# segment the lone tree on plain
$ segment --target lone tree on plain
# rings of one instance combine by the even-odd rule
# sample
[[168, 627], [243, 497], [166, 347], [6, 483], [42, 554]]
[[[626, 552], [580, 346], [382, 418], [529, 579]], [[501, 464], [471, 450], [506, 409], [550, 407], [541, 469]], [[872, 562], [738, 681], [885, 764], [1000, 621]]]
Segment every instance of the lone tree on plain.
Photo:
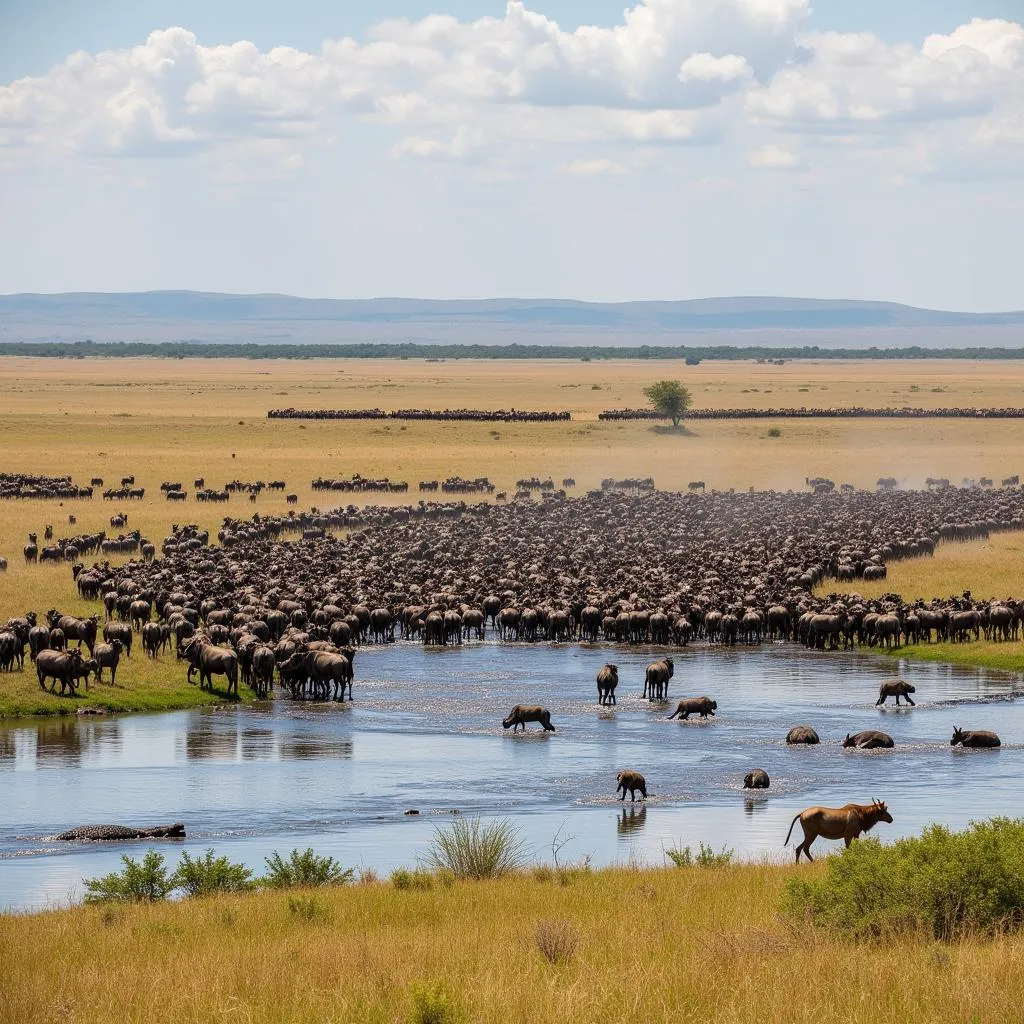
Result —
[[672, 419], [674, 427], [678, 427], [680, 421], [692, 402], [692, 396], [689, 390], [678, 381], [668, 380], [661, 380], [645, 388], [643, 393], [656, 411], [666, 417]]

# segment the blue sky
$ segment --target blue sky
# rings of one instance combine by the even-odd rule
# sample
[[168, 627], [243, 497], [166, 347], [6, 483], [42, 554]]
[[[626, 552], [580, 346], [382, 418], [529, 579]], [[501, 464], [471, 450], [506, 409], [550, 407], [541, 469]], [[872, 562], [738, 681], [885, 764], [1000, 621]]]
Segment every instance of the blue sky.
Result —
[[605, 299], [777, 294], [875, 298], [962, 309], [1024, 308], [1017, 249], [1024, 216], [1024, 0], [643, 0], [625, 20], [622, 0], [538, 0], [522, 5], [464, 0], [386, 0], [376, 3], [234, 0], [0, 0], [0, 292], [177, 288], [348, 296], [403, 294], [428, 296], [545, 295]]
[[[503, 0], [388, 0], [372, 2], [349, 0], [81, 0], [0, 0], [0, 81], [42, 73], [78, 48], [91, 51], [129, 46], [144, 38], [152, 29], [180, 25], [190, 28], [207, 45], [249, 38], [263, 49], [283, 44], [315, 51], [324, 38], [361, 34], [380, 17], [420, 18], [440, 10], [463, 19], [502, 15]], [[975, 17], [1015, 19], [1024, 13], [1024, 0], [817, 0], [813, 4], [813, 23], [817, 28], [849, 32], [869, 30], [890, 41], [917, 40], [931, 32], [947, 32]], [[537, 6], [566, 29], [582, 24], [612, 25], [619, 22], [626, 0], [550, 0]]]

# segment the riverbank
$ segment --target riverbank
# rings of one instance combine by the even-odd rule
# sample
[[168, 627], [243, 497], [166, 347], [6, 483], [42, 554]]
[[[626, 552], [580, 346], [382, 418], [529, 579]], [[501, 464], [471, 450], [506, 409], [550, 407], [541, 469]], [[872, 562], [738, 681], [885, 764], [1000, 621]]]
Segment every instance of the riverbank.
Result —
[[943, 642], [908, 645], [879, 652], [893, 658], [995, 670], [1024, 675], [1024, 646], [1019, 641], [999, 642], [980, 640], [975, 642], [959, 643]]
[[956, 1020], [1017, 1021], [1024, 992], [1024, 940], [1013, 936], [940, 945], [924, 939], [901, 938], [874, 945], [857, 945], [789, 924], [778, 912], [786, 879], [820, 870], [753, 864], [719, 868], [617, 869], [559, 874], [545, 869], [492, 881], [400, 889], [386, 881], [301, 893], [272, 892], [151, 905], [81, 906], [34, 915], [0, 915], [0, 945], [19, 954], [0, 959], [0, 1021], [30, 1024], [57, 1019], [102, 1022], [316, 1021], [573, 1024], [723, 1020], [765, 1024], [846, 1019], [867, 1022]]
[[186, 665], [168, 656], [169, 665], [136, 653], [130, 661], [123, 658], [119, 666], [117, 684], [92, 682], [88, 691], [81, 685], [75, 698], [44, 692], [38, 685], [34, 667], [27, 659], [23, 672], [5, 673], [0, 679], [0, 720], [30, 717], [46, 717], [88, 714], [170, 711], [221, 704], [232, 704], [255, 700], [254, 692], [240, 682], [238, 699], [219, 686], [207, 691], [185, 681]]

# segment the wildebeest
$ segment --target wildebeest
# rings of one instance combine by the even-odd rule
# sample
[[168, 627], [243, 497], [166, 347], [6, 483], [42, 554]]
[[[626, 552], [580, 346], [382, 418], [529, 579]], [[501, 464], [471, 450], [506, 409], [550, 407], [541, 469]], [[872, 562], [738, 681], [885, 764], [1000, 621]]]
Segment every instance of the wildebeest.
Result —
[[767, 773], [762, 769], [755, 769], [745, 775], [743, 782], [743, 789], [766, 789], [770, 787], [770, 778]]
[[627, 789], [631, 796], [631, 802], [635, 801], [635, 791], [640, 791], [644, 800], [647, 798], [646, 783], [644, 776], [635, 770], [623, 770], [616, 775], [617, 782], [616, 793], [621, 792], [621, 800], [624, 801]]
[[116, 674], [123, 648], [121, 640], [115, 639], [108, 643], [100, 643], [95, 646], [93, 656], [96, 663], [96, 679], [98, 683], [102, 682], [102, 672], [104, 668], [110, 668], [110, 685], [116, 685]]
[[875, 706], [885, 704], [888, 697], [895, 696], [897, 706], [899, 706], [901, 695], [913, 707], [915, 703], [908, 694], [916, 692], [916, 687], [898, 678], [883, 681], [880, 687], [878, 699]]
[[62, 696], [69, 688], [73, 697], [75, 693], [77, 684], [77, 676], [74, 670], [82, 665], [81, 653], [77, 649], [67, 652], [49, 650], [40, 652], [36, 660], [36, 668], [38, 681], [41, 689], [46, 689], [44, 684], [46, 679], [53, 679], [55, 683], [50, 686], [51, 693], [56, 682], [60, 682]]
[[886, 733], [876, 730], [865, 730], [852, 735], [848, 734], [842, 743], [843, 748], [855, 748], [864, 750], [893, 748], [895, 744], [891, 736]]
[[111, 643], [115, 640], [119, 640], [122, 646], [125, 656], [130, 658], [131, 650], [134, 637], [133, 631], [130, 625], [124, 622], [107, 622], [103, 628], [103, 637], [106, 642]]
[[888, 811], [886, 803], [873, 800], [870, 805], [846, 804], [842, 808], [812, 807], [804, 810], [795, 816], [791, 823], [784, 845], [788, 845], [794, 826], [799, 819], [805, 838], [796, 848], [796, 863], [799, 859], [803, 852], [809, 861], [813, 861], [810, 851], [811, 845], [818, 836], [828, 839], [843, 839], [846, 847], [863, 833], [869, 831], [880, 821], [892, 823], [893, 819]]
[[333, 696], [344, 702], [347, 685], [350, 702], [354, 699], [352, 693], [354, 651], [351, 647], [336, 652], [317, 650], [296, 653], [279, 665], [283, 680], [289, 675], [295, 682], [292, 688], [293, 694], [297, 692], [298, 684], [310, 679], [315, 693], [327, 697], [328, 688], [333, 687]]
[[710, 716], [714, 716], [718, 706], [716, 702], [705, 695], [704, 697], [685, 698], [680, 700], [675, 711], [669, 716], [669, 720], [677, 718], [687, 720], [691, 714], [698, 714], [703, 720]]
[[19, 663], [19, 669], [23, 668], [24, 659], [23, 646], [18, 636], [9, 631], [2, 631], [0, 635], [0, 671], [12, 671], [15, 663]]
[[653, 700], [660, 700], [668, 697], [668, 684], [674, 673], [674, 662], [672, 658], [665, 658], [649, 665], [646, 670], [643, 697]]
[[955, 726], [950, 743], [951, 747], [959, 744], [966, 748], [992, 748], [1001, 746], [1001, 740], [995, 732], [984, 730], [963, 730]]
[[161, 645], [161, 629], [158, 623], [146, 621], [142, 628], [142, 640], [143, 650], [151, 657], [155, 658], [159, 652]]
[[555, 731], [555, 727], [551, 723], [550, 711], [544, 707], [538, 706], [515, 705], [502, 723], [504, 729], [512, 728], [514, 733], [520, 726], [525, 731], [526, 722], [536, 722], [540, 724], [544, 731]]
[[597, 672], [597, 687], [600, 705], [616, 705], [615, 691], [618, 684], [618, 667], [613, 664], [606, 664]]
[[212, 675], [225, 675], [227, 682], [227, 693], [238, 693], [238, 656], [233, 650], [216, 646], [198, 635], [190, 639], [181, 652], [189, 663], [187, 682], [192, 683], [193, 671], [198, 670], [200, 676], [199, 685], [202, 689], [205, 685], [212, 690]]
[[819, 737], [815, 730], [810, 726], [806, 725], [799, 725], [791, 728], [787, 734], [786, 739], [786, 744], [800, 744], [813, 745], [819, 743]]

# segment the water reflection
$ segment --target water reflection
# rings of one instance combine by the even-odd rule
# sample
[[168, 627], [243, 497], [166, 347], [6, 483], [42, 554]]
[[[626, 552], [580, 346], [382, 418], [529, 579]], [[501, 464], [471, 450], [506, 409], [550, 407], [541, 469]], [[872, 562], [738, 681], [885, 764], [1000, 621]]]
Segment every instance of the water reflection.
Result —
[[638, 806], [632, 805], [622, 808], [620, 815], [615, 822], [618, 837], [627, 837], [637, 832], [644, 827], [647, 817], [647, 805], [645, 803]]
[[287, 736], [281, 740], [280, 752], [283, 759], [292, 760], [348, 759], [353, 756], [353, 744], [351, 740], [327, 739], [317, 737], [313, 735]]

